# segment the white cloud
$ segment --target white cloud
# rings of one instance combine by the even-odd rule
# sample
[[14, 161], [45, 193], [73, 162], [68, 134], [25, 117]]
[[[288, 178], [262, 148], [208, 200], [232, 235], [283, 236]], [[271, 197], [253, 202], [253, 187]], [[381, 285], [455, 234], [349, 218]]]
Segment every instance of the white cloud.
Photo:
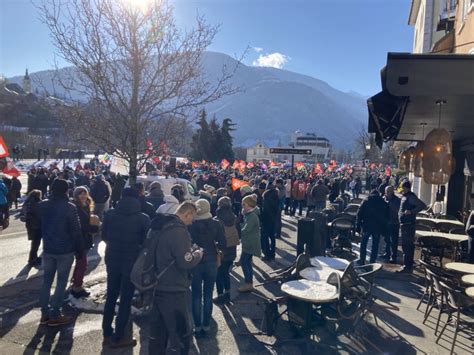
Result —
[[259, 53], [263, 51], [263, 48], [261, 47], [252, 47], [254, 51], [257, 51], [255, 52]]
[[251, 63], [255, 66], [266, 67], [271, 67], [275, 68], [282, 69], [285, 64], [291, 59], [290, 57], [280, 53], [276, 52], [275, 53], [265, 54], [266, 55], [260, 54], [259, 57]]

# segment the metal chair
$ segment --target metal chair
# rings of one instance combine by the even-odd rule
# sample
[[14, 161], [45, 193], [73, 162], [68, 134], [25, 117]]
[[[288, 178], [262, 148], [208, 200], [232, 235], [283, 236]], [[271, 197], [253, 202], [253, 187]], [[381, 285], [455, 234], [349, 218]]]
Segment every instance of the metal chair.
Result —
[[[446, 301], [446, 311], [448, 315], [448, 318], [436, 340], [436, 343], [438, 343], [444, 332], [448, 324], [454, 321], [454, 334], [452, 342], [450, 354], [453, 354], [454, 349], [458, 332], [467, 329], [472, 329], [474, 325], [474, 319], [464, 314], [466, 310], [474, 306], [474, 300], [466, 296], [462, 290], [456, 288], [456, 286], [447, 280], [443, 280], [439, 282], [440, 286]], [[471, 319], [469, 320], [465, 318], [469, 317]]]
[[456, 227], [449, 230], [450, 235], [451, 234], [465, 234], [465, 229], [461, 227]]
[[444, 214], [438, 214], [440, 215], [435, 215], [434, 218], [437, 219], [443, 219], [456, 221], [458, 220], [455, 216]]
[[354, 217], [357, 213], [359, 209], [359, 205], [353, 204], [349, 204], [344, 210], [343, 212], [349, 214], [354, 215]]
[[440, 274], [434, 272], [432, 268], [426, 267], [426, 272], [430, 281], [430, 289], [429, 298], [427, 304], [427, 309], [426, 307], [423, 323], [424, 325], [433, 309], [436, 306], [439, 312], [436, 325], [435, 331], [435, 335], [437, 334], [439, 326], [440, 319], [443, 312], [444, 304], [444, 299], [442, 289], [440, 285], [441, 278]]
[[430, 227], [433, 231], [434, 230], [437, 228], [437, 225], [435, 221], [431, 220], [421, 219], [417, 219], [416, 221], [416, 225], [422, 225]]
[[363, 199], [361, 198], [354, 198], [350, 200], [349, 203], [354, 204], [358, 204], [360, 205], [363, 201]]
[[446, 251], [450, 251], [454, 250], [453, 247], [452, 242], [448, 239], [440, 237], [419, 237], [418, 240], [418, 244], [421, 249], [421, 260], [431, 263], [434, 258], [439, 258], [439, 265], [442, 266], [442, 260], [445, 255]]
[[332, 233], [331, 233], [333, 245], [334, 249], [340, 248], [341, 253], [344, 248], [348, 248], [352, 253], [352, 236], [355, 225], [355, 222], [353, 218], [352, 219], [345, 217], [338, 217], [332, 221], [331, 224]]
[[439, 231], [445, 233], [449, 233], [452, 229], [457, 228], [460, 226], [454, 223], [446, 222], [440, 222], [442, 223], [437, 223], [436, 226]]

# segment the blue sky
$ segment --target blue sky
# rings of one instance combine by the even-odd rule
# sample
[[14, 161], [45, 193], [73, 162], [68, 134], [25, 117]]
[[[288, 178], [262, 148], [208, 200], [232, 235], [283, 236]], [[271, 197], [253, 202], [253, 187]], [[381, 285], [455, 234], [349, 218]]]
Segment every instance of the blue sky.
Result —
[[[309, 75], [325, 81], [340, 90], [358, 92], [364, 95], [372, 95], [380, 90], [380, 69], [385, 65], [387, 52], [412, 52], [413, 28], [406, 23], [411, 0], [170, 0], [175, 7], [175, 16], [180, 26], [190, 26], [197, 12], [206, 16], [209, 23], [221, 25], [220, 31], [210, 49], [234, 56], [242, 54], [248, 45], [252, 47], [244, 61], [246, 65], [270, 65]], [[24, 73], [25, 66], [32, 72], [53, 68], [55, 48], [51, 44], [47, 28], [39, 21], [37, 11], [30, 0], [0, 0], [0, 73], [8, 77]], [[60, 66], [68, 65], [56, 57]]]

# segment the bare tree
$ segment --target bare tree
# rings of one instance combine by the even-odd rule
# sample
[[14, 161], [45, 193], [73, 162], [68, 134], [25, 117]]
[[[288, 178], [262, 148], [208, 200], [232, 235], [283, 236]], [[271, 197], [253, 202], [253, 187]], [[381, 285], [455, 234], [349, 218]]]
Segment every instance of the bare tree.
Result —
[[[202, 60], [204, 52], [212, 42], [219, 27], [208, 25], [203, 17], [197, 16], [194, 30], [180, 31], [175, 23], [172, 7], [164, 0], [148, 1], [146, 9], [135, 6], [125, 0], [43, 0], [39, 7], [42, 19], [49, 29], [53, 42], [61, 56], [73, 66], [71, 70], [63, 71], [57, 78], [63, 88], [71, 94], [68, 112], [63, 121], [67, 132], [74, 138], [108, 151], [126, 160], [130, 167], [130, 177], [133, 182], [148, 157], [145, 152], [147, 139], [154, 140], [166, 125], [171, 124], [170, 117], [184, 119], [194, 110], [223, 96], [235, 93], [239, 89], [227, 83], [237, 68], [223, 67], [217, 78], [207, 78], [203, 75]], [[81, 102], [72, 99], [72, 94], [81, 98]]]

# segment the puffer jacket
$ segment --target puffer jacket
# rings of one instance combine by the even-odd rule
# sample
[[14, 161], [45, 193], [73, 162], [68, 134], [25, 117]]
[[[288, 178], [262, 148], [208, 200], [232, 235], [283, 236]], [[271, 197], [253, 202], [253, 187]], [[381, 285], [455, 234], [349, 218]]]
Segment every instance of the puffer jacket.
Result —
[[154, 225], [160, 222], [159, 216], [152, 221], [150, 232], [150, 237], [160, 238], [157, 245], [155, 256], [155, 265], [158, 273], [165, 269], [167, 266], [171, 265], [159, 280], [155, 290], [162, 292], [185, 292], [189, 290], [190, 284], [190, 270], [200, 262], [201, 258], [193, 253], [191, 238], [187, 228], [177, 216], [171, 215], [166, 227]]
[[174, 214], [176, 211], [179, 205], [179, 201], [172, 195], [166, 195], [164, 198], [164, 204], [163, 204], [157, 209], [156, 213], [169, 214]]
[[242, 252], [256, 256], [260, 258], [261, 252], [260, 224], [259, 217], [260, 212], [258, 207], [244, 214], [242, 223], [241, 224], [241, 236]]
[[[218, 207], [216, 211], [216, 215], [215, 219], [221, 223], [226, 227], [234, 227], [240, 236], [240, 226], [237, 225], [237, 218], [230, 207]], [[237, 246], [229, 246], [227, 235], [226, 236], [226, 247], [221, 249], [223, 253], [223, 261], [233, 261], [236, 257], [236, 252]]]
[[28, 231], [32, 231], [41, 230], [41, 222], [39, 210], [39, 206], [40, 200], [32, 197], [28, 197], [24, 204], [25, 225]]
[[202, 247], [204, 253], [202, 258], [201, 263], [210, 262], [217, 262], [217, 247], [221, 250], [226, 247], [226, 241], [223, 226], [217, 221], [211, 218], [199, 220], [194, 220], [189, 229], [193, 243], [197, 244], [201, 249]]
[[136, 260], [144, 240], [145, 240], [150, 224], [150, 220], [148, 216], [141, 212], [141, 206], [138, 199], [131, 197], [125, 197], [118, 202], [116, 208], [107, 211], [104, 217], [102, 227], [102, 238], [106, 243], [105, 260], [106, 264], [124, 263], [131, 264]]
[[42, 201], [39, 205], [39, 209], [41, 221], [41, 226], [43, 242], [43, 249], [44, 253], [57, 255], [62, 254], [66, 254], [74, 252], [81, 253], [83, 249], [82, 238], [80, 223], [76, 206], [65, 197], [54, 197], [48, 200]]

